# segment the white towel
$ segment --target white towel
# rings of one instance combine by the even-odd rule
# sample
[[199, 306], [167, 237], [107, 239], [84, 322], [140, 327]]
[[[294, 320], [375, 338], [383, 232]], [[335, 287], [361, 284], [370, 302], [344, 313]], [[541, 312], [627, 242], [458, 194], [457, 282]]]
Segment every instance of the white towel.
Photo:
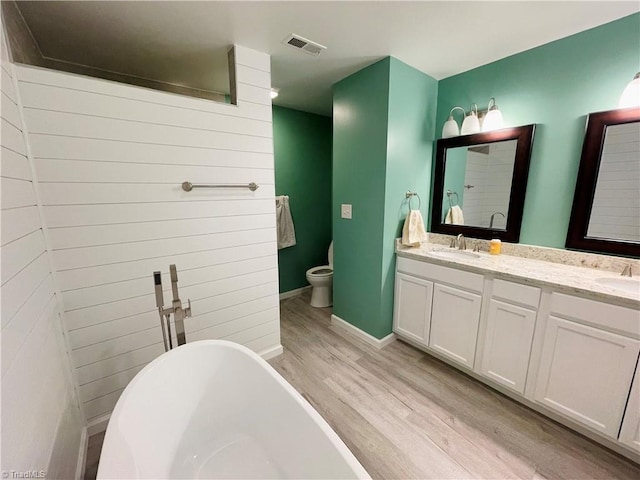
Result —
[[449, 210], [446, 216], [445, 220], [445, 224], [465, 225], [464, 224], [463, 210], [457, 205], [453, 205]]
[[289, 196], [276, 196], [276, 210], [277, 232], [277, 245], [278, 249], [282, 249], [288, 247], [296, 245], [295, 231], [289, 205]]
[[406, 246], [420, 246], [420, 243], [427, 240], [427, 235], [424, 226], [423, 219], [419, 210], [410, 210], [410, 211], [405, 220], [402, 233], [402, 244]]

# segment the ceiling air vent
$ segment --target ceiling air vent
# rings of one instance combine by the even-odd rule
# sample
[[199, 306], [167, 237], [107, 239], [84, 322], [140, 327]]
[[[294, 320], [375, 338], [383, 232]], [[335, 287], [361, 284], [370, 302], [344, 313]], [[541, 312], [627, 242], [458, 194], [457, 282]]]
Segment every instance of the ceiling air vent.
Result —
[[291, 34], [283, 40], [284, 44], [296, 49], [304, 52], [310, 55], [318, 56], [326, 47], [322, 45], [317, 43], [295, 34]]

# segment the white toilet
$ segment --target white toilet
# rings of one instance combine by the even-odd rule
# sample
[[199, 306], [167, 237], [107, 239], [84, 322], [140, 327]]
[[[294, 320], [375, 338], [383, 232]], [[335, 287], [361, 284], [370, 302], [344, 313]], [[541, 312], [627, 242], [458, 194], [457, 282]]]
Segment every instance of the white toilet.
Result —
[[314, 307], [327, 307], [332, 305], [332, 293], [333, 271], [333, 242], [331, 242], [328, 252], [328, 265], [318, 266], [307, 270], [306, 275], [307, 280], [312, 286], [312, 292], [310, 305]]

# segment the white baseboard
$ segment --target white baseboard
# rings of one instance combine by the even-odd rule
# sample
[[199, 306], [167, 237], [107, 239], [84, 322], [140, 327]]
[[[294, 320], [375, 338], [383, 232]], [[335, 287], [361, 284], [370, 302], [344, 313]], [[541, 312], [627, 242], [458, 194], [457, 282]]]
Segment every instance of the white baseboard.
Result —
[[84, 478], [84, 474], [86, 467], [86, 459], [88, 447], [88, 437], [87, 428], [85, 425], [82, 429], [81, 434], [77, 463], [75, 475], [75, 480], [81, 480]]
[[292, 290], [286, 292], [280, 293], [279, 298], [281, 300], [294, 297], [300, 295], [306, 291], [312, 288], [312, 287], [313, 286], [309, 285], [304, 287]]
[[381, 339], [379, 339], [367, 333], [335, 315], [331, 315], [331, 324], [353, 335], [367, 343], [379, 349], [384, 347], [396, 340], [396, 336], [393, 332]]
[[100, 416], [90, 422], [87, 427], [87, 433], [88, 437], [89, 437], [97, 433], [100, 433], [106, 430], [110, 417], [111, 413], [107, 413], [107, 414]]
[[283, 349], [282, 345], [279, 345], [272, 347], [257, 353], [265, 360], [268, 360], [282, 354], [283, 353]]

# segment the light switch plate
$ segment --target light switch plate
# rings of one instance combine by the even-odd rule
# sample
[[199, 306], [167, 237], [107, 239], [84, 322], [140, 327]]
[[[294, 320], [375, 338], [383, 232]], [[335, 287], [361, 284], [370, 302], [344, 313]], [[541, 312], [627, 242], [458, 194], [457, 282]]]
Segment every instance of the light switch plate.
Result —
[[346, 219], [352, 219], [352, 205], [350, 204], [341, 204], [341, 218]]

